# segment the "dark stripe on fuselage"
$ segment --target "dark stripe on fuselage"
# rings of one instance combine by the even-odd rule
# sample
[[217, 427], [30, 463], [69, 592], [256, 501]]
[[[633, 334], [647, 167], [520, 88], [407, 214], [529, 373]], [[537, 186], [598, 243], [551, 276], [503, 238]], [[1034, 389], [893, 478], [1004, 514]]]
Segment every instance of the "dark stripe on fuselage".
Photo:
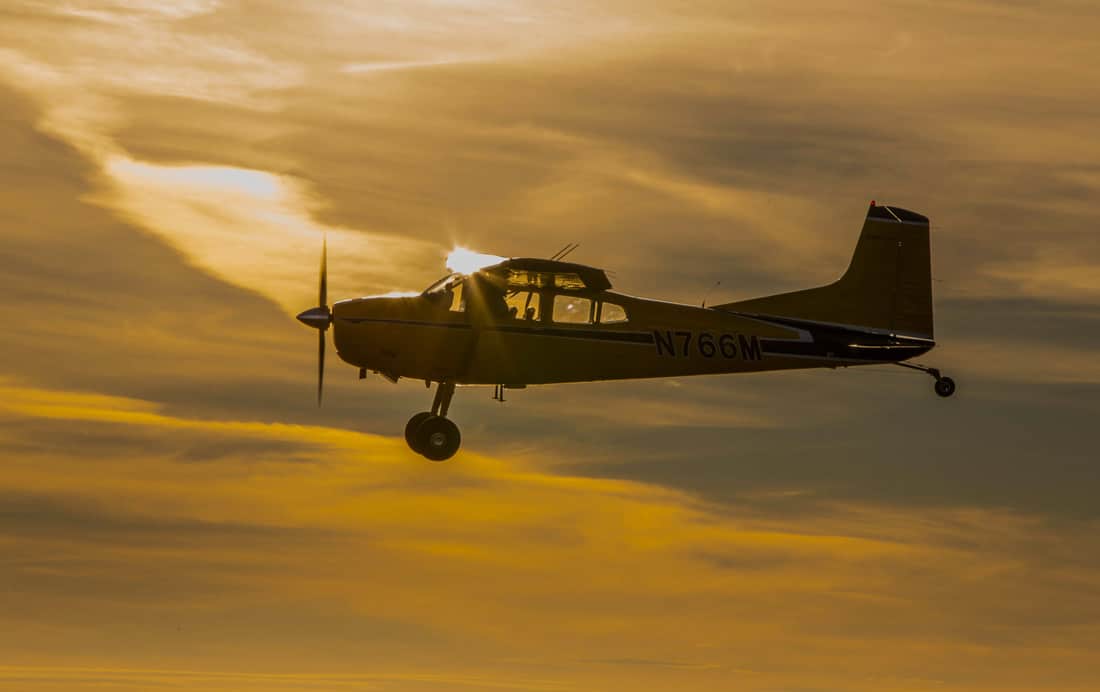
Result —
[[930, 340], [877, 333], [838, 326], [815, 323], [810, 321], [770, 316], [752, 316], [753, 318], [799, 329], [808, 332], [813, 341], [803, 341], [772, 339], [761, 339], [761, 345], [765, 354], [823, 358], [837, 358], [847, 360], [876, 362], [904, 360], [925, 353], [936, 344]]
[[644, 344], [654, 344], [654, 338], [652, 333], [607, 331], [584, 329], [529, 327], [497, 325], [483, 328], [487, 331], [497, 331], [506, 333], [535, 335], [556, 337], [620, 342]]
[[366, 323], [391, 324], [399, 325], [459, 329], [470, 329], [471, 325], [467, 323], [433, 322], [377, 318], [358, 318], [338, 317], [339, 320], [355, 324]]
[[[493, 331], [514, 334], [617, 342], [653, 345], [654, 341], [653, 333], [611, 331], [546, 327], [538, 327], [503, 325], [487, 325], [478, 328], [484, 331]], [[471, 329], [475, 327], [467, 323], [457, 323], [403, 320], [378, 318], [352, 318], [340, 317], [339, 319], [353, 324], [366, 323], [392, 324], [412, 326], [458, 329]]]
[[826, 340], [818, 341], [815, 336], [815, 341], [807, 342], [765, 339], [760, 340], [764, 355], [806, 357], [827, 359], [836, 358], [846, 360], [875, 362], [903, 360], [927, 352], [932, 347], [923, 345], [882, 344], [878, 345], [852, 344], [846, 341]]

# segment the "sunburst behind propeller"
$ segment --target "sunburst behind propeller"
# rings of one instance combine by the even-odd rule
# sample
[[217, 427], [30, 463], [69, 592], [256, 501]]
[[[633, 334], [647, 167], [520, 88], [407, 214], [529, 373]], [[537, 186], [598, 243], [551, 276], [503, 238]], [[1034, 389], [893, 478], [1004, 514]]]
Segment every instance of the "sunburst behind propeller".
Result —
[[332, 321], [332, 314], [327, 302], [327, 237], [323, 242], [320, 270], [319, 299], [319, 305], [297, 315], [297, 319], [304, 324], [318, 330], [318, 362], [317, 401], [319, 407], [322, 403], [324, 368], [326, 345], [325, 333]]

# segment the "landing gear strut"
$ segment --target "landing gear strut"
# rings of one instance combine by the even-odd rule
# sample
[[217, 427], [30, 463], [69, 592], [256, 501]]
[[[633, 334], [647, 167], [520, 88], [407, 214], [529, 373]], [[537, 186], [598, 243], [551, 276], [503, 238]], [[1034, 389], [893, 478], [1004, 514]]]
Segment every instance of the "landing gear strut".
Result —
[[461, 435], [456, 425], [446, 417], [456, 385], [452, 382], [439, 382], [431, 410], [415, 414], [408, 422], [405, 429], [406, 441], [412, 450], [434, 461], [443, 461], [453, 456], [459, 449], [461, 442]]
[[920, 371], [930, 375], [935, 378], [934, 390], [938, 396], [945, 398], [950, 397], [956, 392], [956, 385], [953, 379], [942, 375], [940, 369], [902, 362], [896, 362], [895, 365], [906, 368]]

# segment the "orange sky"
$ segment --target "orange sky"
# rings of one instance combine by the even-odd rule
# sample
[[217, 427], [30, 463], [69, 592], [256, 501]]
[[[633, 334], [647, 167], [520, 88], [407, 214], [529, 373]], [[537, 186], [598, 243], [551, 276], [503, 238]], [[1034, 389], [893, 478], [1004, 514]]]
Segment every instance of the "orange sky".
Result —
[[[1093, 690], [1100, 686], [1100, 472], [1096, 465], [1100, 321], [1100, 139], [1100, 11], [1090, 2], [885, 1], [877, 3], [368, 1], [315, 2], [9, 0], [0, 7], [0, 274], [6, 330], [0, 353], [0, 689], [25, 690]], [[713, 303], [812, 285], [840, 274], [871, 198], [932, 217], [938, 348], [926, 358], [960, 381], [958, 397], [939, 402], [922, 376], [880, 369], [530, 388], [498, 406], [484, 389], [459, 390], [451, 413], [466, 434], [464, 450], [448, 464], [427, 464], [396, 435], [430, 395], [421, 385], [365, 379], [330, 355], [324, 410], [314, 409], [314, 336], [291, 316], [314, 303], [321, 232], [329, 237], [330, 297], [420, 289], [444, 273], [443, 258], [456, 243], [500, 255], [548, 256], [568, 242], [582, 243], [571, 259], [613, 270], [617, 289], [695, 303], [720, 279]]]

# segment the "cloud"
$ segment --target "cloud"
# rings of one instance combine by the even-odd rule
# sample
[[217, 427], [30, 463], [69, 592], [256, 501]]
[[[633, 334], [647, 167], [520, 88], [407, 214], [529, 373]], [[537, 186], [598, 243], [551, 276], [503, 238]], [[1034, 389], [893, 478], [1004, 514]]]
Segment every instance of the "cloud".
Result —
[[361, 690], [384, 689], [413, 690], [442, 689], [446, 690], [491, 689], [540, 691], [563, 689], [559, 685], [537, 680], [503, 680], [474, 675], [435, 675], [417, 672], [340, 674], [326, 673], [269, 673], [249, 671], [219, 671], [61, 666], [13, 666], [0, 666], [0, 680], [31, 686], [33, 690], [70, 689], [75, 685], [93, 686], [103, 689], [123, 689], [138, 685], [146, 689], [172, 689], [186, 684], [188, 688], [213, 692], [246, 689], [273, 690]]
[[1020, 287], [1022, 294], [1055, 300], [1072, 300], [1094, 305], [1100, 295], [1100, 263], [1094, 263], [1079, 256], [1060, 256], [1055, 252], [1046, 251], [1032, 261], [1005, 262], [987, 267], [986, 272], [995, 279], [1010, 281]]
[[[686, 3], [423, 3], [9, 3], [0, 13], [0, 77], [23, 97], [5, 93], [0, 198], [5, 377], [0, 394], [2, 651], [9, 653], [1, 684], [16, 687], [385, 688], [782, 689], [1048, 688], [1094, 689], [1097, 636], [1093, 375], [1095, 242], [1095, 98], [1095, 11], [1079, 3], [889, 2], [870, 7], [696, 1]], [[957, 399], [938, 401], [925, 377], [882, 369], [523, 390], [502, 408], [482, 390], [462, 390], [453, 413], [467, 435], [465, 451], [449, 465], [426, 465], [394, 434], [431, 393], [331, 369], [324, 411], [312, 407], [312, 341], [286, 314], [314, 303], [319, 235], [330, 233], [332, 296], [420, 288], [442, 273], [442, 255], [455, 243], [499, 254], [548, 255], [569, 240], [583, 243], [574, 259], [614, 269], [617, 288], [697, 303], [718, 277], [731, 299], [829, 281], [844, 268], [869, 198], [899, 203], [933, 217], [940, 364], [961, 382]]]
[[132, 18], [140, 20], [155, 19], [177, 20], [197, 16], [215, 11], [220, 4], [219, 0], [185, 0], [181, 2], [166, 1], [136, 2], [132, 0], [109, 0], [105, 2], [89, 2], [78, 0], [53, 7], [49, 7], [34, 3], [22, 3], [40, 11], [51, 12], [58, 15], [89, 19], [113, 24]]
[[[641, 483], [553, 474], [533, 465], [463, 453], [451, 465], [428, 465], [389, 439], [320, 427], [179, 418], [141, 400], [5, 385], [0, 418], [22, 424], [6, 427], [0, 446], [7, 449], [23, 435], [107, 425], [132, 442], [104, 456], [94, 448], [25, 448], [7, 464], [0, 494], [9, 564], [4, 591], [23, 600], [7, 617], [34, 624], [18, 638], [0, 637], [7, 652], [34, 651], [47, 632], [62, 649], [86, 651], [98, 665], [38, 654], [39, 665], [4, 667], [0, 678], [39, 689], [68, 684], [187, 684], [196, 689], [257, 685], [328, 689], [383, 683], [402, 689], [455, 686], [543, 689], [606, 684], [611, 679], [651, 689], [688, 676], [700, 687], [720, 687], [740, 675], [754, 688], [801, 685], [811, 678], [846, 687], [882, 687], [873, 677], [923, 662], [927, 674], [951, 684], [973, 668], [973, 657], [949, 652], [987, 646], [979, 686], [1007, 682], [998, 665], [1026, 650], [1035, 666], [1012, 676], [1038, 681], [1054, 658], [1071, 667], [1088, 659], [1090, 642], [1079, 630], [1097, 604], [1081, 599], [1080, 585], [1095, 577], [1094, 526], [1086, 521], [1050, 526], [1038, 518], [987, 510], [908, 511], [862, 504], [823, 505], [811, 520], [770, 513], [747, 502], [733, 514], [688, 495]], [[142, 444], [144, 428], [175, 439], [257, 439], [306, 445], [308, 462], [293, 464], [245, 449], [207, 465], [188, 464]], [[430, 676], [416, 671], [419, 656], [406, 652], [416, 642], [451, 642], [453, 653], [434, 658]], [[299, 627], [324, 675], [278, 661], [300, 650]], [[114, 641], [145, 640], [123, 657], [89, 643], [107, 632]], [[340, 643], [345, 635], [370, 644], [349, 667]], [[1044, 634], [1018, 638], [1020, 622], [1043, 622]], [[1027, 607], [1024, 594], [1043, 594], [1044, 610]], [[789, 653], [780, 664], [772, 653], [779, 644]], [[34, 604], [64, 604], [47, 615]], [[1071, 604], [1057, 596], [1067, 590], [1078, 595]]]
[[259, 171], [217, 166], [163, 166], [115, 156], [104, 165], [114, 187], [113, 194], [99, 196], [101, 201], [184, 252], [202, 268], [228, 282], [276, 299], [290, 314], [316, 303], [315, 286], [322, 238], [327, 239], [333, 259], [331, 281], [334, 296], [351, 295], [356, 288], [364, 294], [419, 287], [409, 280], [410, 268], [435, 265], [442, 275], [444, 248], [385, 234], [322, 227], [310, 217], [311, 197], [301, 182]]
[[986, 377], [1021, 382], [1066, 384], [1100, 384], [1100, 369], [1092, 351], [1034, 343], [1018, 342], [1001, 343], [960, 339], [944, 350], [944, 356], [954, 363], [963, 363], [971, 377]]
[[[301, 71], [294, 65], [266, 57], [233, 37], [189, 30], [187, 25], [215, 12], [220, 3], [203, 1], [176, 3], [165, 2], [65, 3], [51, 7], [37, 2], [16, 2], [17, 17], [2, 30], [6, 46], [0, 68], [17, 77], [33, 74], [39, 79], [19, 84], [66, 114], [103, 108], [122, 116], [114, 106], [118, 94], [160, 94], [231, 103], [263, 108], [270, 103], [263, 100], [262, 92], [301, 81]], [[55, 126], [79, 137], [79, 129], [104, 125], [87, 120], [77, 126], [70, 117], [56, 117]]]
[[341, 71], [350, 74], [362, 74], [366, 73], [396, 71], [478, 62], [477, 58], [445, 58], [426, 60], [380, 61], [348, 64], [342, 67]]

